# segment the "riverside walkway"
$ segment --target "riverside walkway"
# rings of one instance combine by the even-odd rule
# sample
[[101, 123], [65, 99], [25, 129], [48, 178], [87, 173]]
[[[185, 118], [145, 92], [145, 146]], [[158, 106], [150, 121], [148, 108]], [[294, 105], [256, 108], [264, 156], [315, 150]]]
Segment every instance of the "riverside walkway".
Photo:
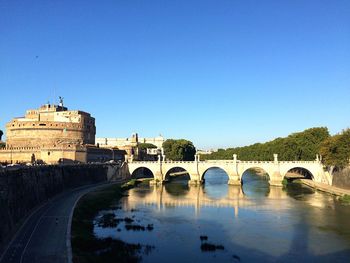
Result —
[[104, 183], [85, 186], [62, 193], [57, 196], [35, 210], [26, 220], [16, 234], [0, 258], [0, 263], [68, 263], [71, 258], [70, 251], [70, 225], [72, 213], [76, 203], [81, 196], [100, 187], [110, 185], [110, 183]]
[[316, 182], [312, 180], [304, 179], [300, 179], [302, 182], [304, 184], [311, 187], [323, 192], [326, 192], [335, 195], [340, 196], [349, 195], [350, 197], [350, 190], [337, 187], [329, 185], [322, 183]]

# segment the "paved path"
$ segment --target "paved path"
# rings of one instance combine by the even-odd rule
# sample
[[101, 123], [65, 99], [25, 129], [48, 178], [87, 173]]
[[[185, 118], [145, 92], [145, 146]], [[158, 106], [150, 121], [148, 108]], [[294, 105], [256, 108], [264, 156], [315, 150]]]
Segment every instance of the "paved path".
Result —
[[336, 195], [341, 196], [346, 195], [350, 195], [350, 190], [340, 188], [321, 183], [318, 183], [311, 180], [305, 179], [301, 179], [301, 180], [304, 184], [314, 188], [318, 190]]
[[91, 185], [83, 187], [60, 194], [48, 202], [33, 213], [30, 216], [18, 232], [0, 259], [0, 263], [68, 263], [66, 238], [67, 236], [67, 228], [72, 208], [77, 200], [81, 195], [99, 187], [101, 187], [101, 183], [97, 185]]

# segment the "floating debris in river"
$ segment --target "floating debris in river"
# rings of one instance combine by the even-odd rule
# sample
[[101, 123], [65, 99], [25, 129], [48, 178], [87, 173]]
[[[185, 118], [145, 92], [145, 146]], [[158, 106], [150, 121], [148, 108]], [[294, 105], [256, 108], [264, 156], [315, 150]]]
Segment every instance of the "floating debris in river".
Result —
[[131, 230], [136, 231], [145, 231], [145, 227], [141, 225], [134, 225], [126, 224], [125, 227], [127, 231]]
[[127, 217], [124, 218], [125, 223], [129, 224], [135, 221], [131, 218]]
[[216, 245], [208, 243], [203, 243], [201, 246], [201, 250], [205, 252], [209, 251], [224, 250], [224, 246], [220, 245]]
[[203, 241], [204, 241], [208, 240], [208, 236], [202, 235], [201, 237], [200, 235], [200, 240]]
[[151, 253], [153, 249], [154, 251], [155, 247], [156, 246], [150, 245], [144, 245], [143, 252], [146, 256], [147, 255]]
[[118, 221], [113, 213], [108, 213], [103, 215], [98, 219], [97, 220], [97, 224], [99, 227], [106, 228], [111, 227], [109, 228], [115, 227], [117, 226], [119, 222]]
[[237, 255], [234, 254], [232, 257], [237, 260], [240, 261], [241, 261], [241, 258]]

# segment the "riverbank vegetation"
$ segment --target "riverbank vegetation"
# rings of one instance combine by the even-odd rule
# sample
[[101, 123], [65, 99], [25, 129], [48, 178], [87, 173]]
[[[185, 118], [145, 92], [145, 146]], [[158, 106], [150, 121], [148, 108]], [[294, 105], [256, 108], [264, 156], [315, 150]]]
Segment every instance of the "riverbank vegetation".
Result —
[[120, 198], [124, 196], [124, 191], [133, 187], [140, 182], [136, 180], [132, 180], [123, 185], [114, 185], [102, 188], [89, 193], [82, 197], [75, 208], [72, 223], [72, 238], [71, 236], [73, 255], [73, 262], [78, 263], [93, 263], [102, 262], [106, 263], [113, 262], [139, 262], [140, 258], [137, 253], [142, 249], [142, 245], [138, 244], [129, 244], [116, 239], [108, 238], [100, 239], [96, 238], [93, 232], [94, 228], [93, 220], [101, 210], [110, 209]]
[[350, 156], [350, 129], [345, 130], [340, 133], [330, 137], [329, 130], [325, 127], [316, 127], [292, 134], [283, 138], [279, 138], [263, 143], [258, 143], [247, 146], [224, 149], [220, 149], [216, 152], [201, 155], [201, 160], [220, 159], [232, 159], [233, 154], [237, 154], [239, 160], [245, 161], [252, 160], [262, 161], [265, 160], [273, 161], [273, 154], [277, 152], [279, 160], [284, 161], [315, 160], [316, 154], [321, 154], [324, 163], [329, 166], [333, 165], [341, 168], [348, 165]]
[[201, 155], [201, 159], [232, 159], [233, 154], [237, 154], [239, 159], [244, 161], [247, 160], [255, 160], [259, 161], [266, 160], [273, 160], [273, 154], [275, 153], [279, 154], [279, 160], [314, 160], [316, 155], [319, 151], [320, 146], [325, 139], [329, 137], [328, 129], [324, 127], [314, 128], [308, 129], [302, 132], [294, 133], [284, 138], [278, 138], [265, 143], [257, 143], [252, 145], [241, 147], [229, 148], [225, 150], [221, 149], [208, 155]]
[[325, 139], [321, 145], [320, 149], [320, 153], [323, 158], [323, 162], [327, 165], [331, 166], [331, 165], [339, 167], [344, 167], [349, 164], [350, 152], [350, 129], [347, 129], [338, 134], [329, 137]]
[[338, 199], [342, 202], [348, 204], [350, 204], [350, 195], [343, 195], [345, 196], [342, 196]]

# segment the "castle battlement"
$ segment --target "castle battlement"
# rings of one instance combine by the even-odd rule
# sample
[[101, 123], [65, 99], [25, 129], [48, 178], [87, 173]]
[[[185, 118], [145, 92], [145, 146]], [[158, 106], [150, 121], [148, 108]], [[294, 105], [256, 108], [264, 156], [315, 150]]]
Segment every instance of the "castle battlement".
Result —
[[96, 129], [95, 124], [95, 120], [89, 113], [78, 110], [71, 110], [63, 106], [63, 101], [61, 98], [60, 105], [45, 104], [36, 109], [27, 110], [24, 117], [14, 118], [6, 124], [6, 147], [0, 150], [0, 162], [14, 163], [19, 162], [32, 162], [39, 159], [47, 163], [56, 163], [64, 159], [75, 161], [86, 162], [87, 158], [87, 145], [94, 145]]
[[64, 143], [64, 141], [68, 144], [74, 144], [78, 145], [91, 144], [95, 144], [95, 132], [96, 134], [95, 119], [90, 114], [83, 111], [75, 110], [68, 110], [68, 108], [58, 105], [45, 104], [38, 109], [27, 111], [25, 117], [15, 118], [10, 121], [6, 126], [6, 145], [11, 148], [18, 147], [51, 147], [55, 145]]

